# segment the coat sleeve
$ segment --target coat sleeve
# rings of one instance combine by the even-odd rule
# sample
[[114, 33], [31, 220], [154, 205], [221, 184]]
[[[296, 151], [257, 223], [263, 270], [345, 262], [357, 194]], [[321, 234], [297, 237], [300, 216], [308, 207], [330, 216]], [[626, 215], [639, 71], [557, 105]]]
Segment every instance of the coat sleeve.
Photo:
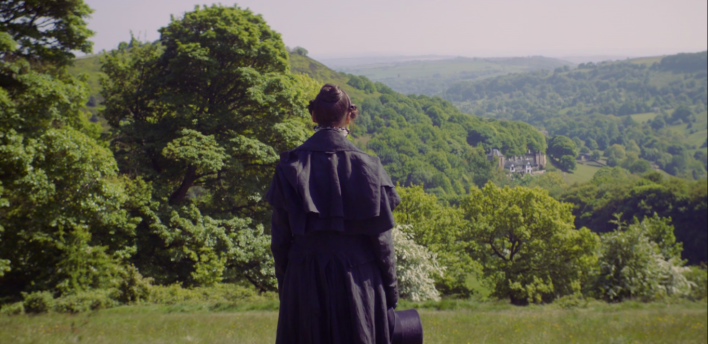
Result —
[[274, 258], [275, 272], [278, 283], [278, 287], [280, 291], [288, 262], [288, 255], [292, 241], [292, 233], [289, 221], [288, 212], [286, 211], [279, 171], [277, 169], [266, 197], [267, 200], [273, 207], [271, 222], [271, 250]]
[[289, 252], [292, 240], [292, 236], [289, 225], [287, 212], [282, 208], [274, 208], [272, 213], [271, 236], [271, 250], [274, 258], [275, 272], [278, 283], [278, 289], [281, 290], [283, 280], [288, 263], [288, 252]]
[[397, 304], [399, 296], [398, 292], [396, 268], [396, 260], [391, 229], [377, 235], [373, 235], [369, 236], [376, 259], [378, 265], [382, 276], [382, 280], [385, 290], [388, 308], [395, 308]]

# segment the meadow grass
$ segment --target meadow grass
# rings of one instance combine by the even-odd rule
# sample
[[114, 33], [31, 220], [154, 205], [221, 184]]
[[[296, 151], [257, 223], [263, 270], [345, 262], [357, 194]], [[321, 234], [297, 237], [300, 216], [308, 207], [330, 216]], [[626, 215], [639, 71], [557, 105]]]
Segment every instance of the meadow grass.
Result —
[[645, 113], [633, 114], [629, 116], [635, 121], [639, 123], [641, 123], [645, 122], [649, 120], [653, 120], [658, 114], [653, 112], [648, 112], [650, 113]]
[[[403, 302], [399, 309], [418, 307], [424, 326], [425, 344], [460, 343], [706, 343], [708, 339], [706, 328], [708, 320], [706, 303], [683, 301], [675, 303], [659, 302], [651, 303], [627, 302], [616, 304], [592, 301], [580, 308], [563, 309], [556, 305], [518, 307], [497, 301], [480, 302], [455, 300], [444, 300], [440, 302], [418, 303]], [[198, 307], [191, 305], [154, 306], [127, 306], [76, 315], [58, 314], [0, 316], [0, 343], [139, 343], [274, 343], [277, 320], [277, 311], [214, 311], [212, 306]]]
[[584, 162], [582, 165], [579, 161], [576, 165], [576, 169], [571, 173], [564, 173], [563, 176], [564, 180], [569, 184], [580, 183], [584, 183], [591, 180], [596, 172], [601, 168], [596, 162]]

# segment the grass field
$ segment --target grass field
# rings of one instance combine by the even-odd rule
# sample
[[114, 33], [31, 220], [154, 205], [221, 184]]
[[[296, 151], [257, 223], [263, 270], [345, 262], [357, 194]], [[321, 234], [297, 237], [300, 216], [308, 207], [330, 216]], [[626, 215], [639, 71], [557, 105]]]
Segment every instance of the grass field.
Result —
[[634, 121], [641, 123], [651, 119], [653, 119], [659, 114], [651, 112], [653, 113], [643, 113], [630, 115]]
[[584, 183], [592, 179], [594, 175], [600, 168], [604, 166], [603, 164], [596, 162], [587, 161], [582, 163], [578, 162], [576, 166], [576, 170], [571, 173], [563, 173], [563, 177], [565, 181], [569, 184], [580, 183]]
[[[628, 302], [615, 304], [593, 301], [584, 308], [565, 310], [554, 305], [517, 307], [498, 302], [467, 303], [464, 309], [444, 310], [424, 309], [420, 311], [424, 326], [425, 344], [473, 343], [704, 343], [708, 341], [706, 303], [681, 302], [677, 304]], [[0, 343], [99, 343], [273, 343], [277, 321], [277, 311], [222, 312], [207, 312], [192, 308], [184, 312], [177, 307], [153, 306], [127, 306], [78, 315], [50, 314], [31, 316], [0, 316]]]

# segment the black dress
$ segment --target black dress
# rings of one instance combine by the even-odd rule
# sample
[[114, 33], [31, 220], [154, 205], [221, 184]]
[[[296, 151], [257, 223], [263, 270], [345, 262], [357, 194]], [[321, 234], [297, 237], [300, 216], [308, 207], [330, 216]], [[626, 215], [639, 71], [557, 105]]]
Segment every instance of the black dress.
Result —
[[357, 148], [342, 135], [334, 130], [320, 130], [297, 149], [282, 154], [270, 189], [266, 197], [273, 208], [271, 249], [274, 257], [280, 297], [280, 308], [276, 344], [389, 344], [390, 338], [387, 310], [396, 306], [398, 295], [391, 229], [394, 225], [392, 211], [401, 201], [378, 158], [370, 156]]

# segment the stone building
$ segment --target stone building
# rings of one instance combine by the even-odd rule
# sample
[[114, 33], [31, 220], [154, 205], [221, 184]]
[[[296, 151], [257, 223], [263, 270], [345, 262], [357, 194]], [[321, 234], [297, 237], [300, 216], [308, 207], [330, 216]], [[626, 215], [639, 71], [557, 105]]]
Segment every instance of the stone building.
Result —
[[507, 172], [523, 174], [536, 174], [545, 172], [546, 159], [546, 155], [539, 151], [533, 152], [530, 150], [525, 154], [521, 156], [516, 156], [508, 158], [503, 155], [498, 149], [491, 149], [487, 157], [489, 161], [497, 161], [497, 167], [503, 169]]

